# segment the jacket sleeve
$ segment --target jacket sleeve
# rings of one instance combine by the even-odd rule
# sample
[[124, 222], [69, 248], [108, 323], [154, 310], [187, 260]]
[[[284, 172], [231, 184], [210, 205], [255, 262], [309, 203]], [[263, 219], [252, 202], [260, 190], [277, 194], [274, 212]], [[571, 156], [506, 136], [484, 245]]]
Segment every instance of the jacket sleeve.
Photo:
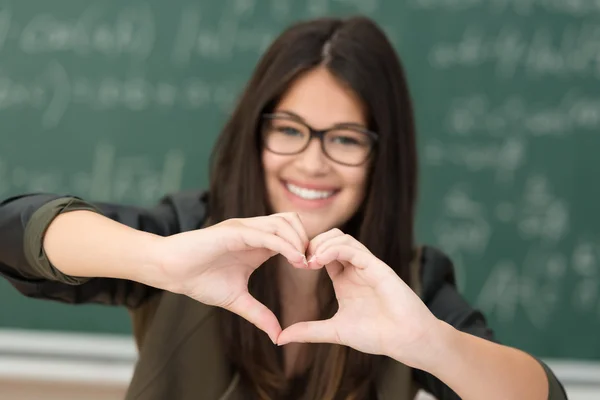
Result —
[[[457, 290], [454, 275], [454, 268], [449, 258], [439, 251], [433, 248], [425, 247], [422, 254], [421, 273], [422, 290], [421, 298], [435, 316], [459, 330], [497, 343], [493, 332], [489, 327], [483, 314], [470, 306]], [[436, 377], [424, 371], [414, 369], [414, 380], [425, 390], [433, 395], [439, 400], [461, 399], [458, 395]], [[563, 387], [549, 367], [543, 362], [536, 358], [545, 370], [549, 385], [549, 400], [566, 400], [567, 396]]]
[[51, 300], [74, 304], [87, 303], [96, 303], [110, 305], [123, 305], [129, 308], [136, 308], [159, 290], [139, 283], [120, 279], [100, 278], [84, 278], [69, 276], [62, 273], [51, 264], [46, 256], [42, 245], [45, 232], [52, 220], [59, 214], [76, 210], [87, 210], [96, 212], [133, 228], [164, 236], [199, 227], [204, 215], [204, 209], [199, 191], [165, 196], [154, 209], [105, 203], [89, 203], [76, 197], [64, 197], [47, 194], [31, 194], [12, 197], [0, 203], [0, 274], [23, 295], [34, 298]]

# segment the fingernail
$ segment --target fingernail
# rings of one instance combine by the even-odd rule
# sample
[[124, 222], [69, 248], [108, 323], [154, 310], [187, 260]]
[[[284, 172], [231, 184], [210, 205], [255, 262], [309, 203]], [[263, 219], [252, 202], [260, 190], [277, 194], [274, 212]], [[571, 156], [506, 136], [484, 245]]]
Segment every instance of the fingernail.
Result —
[[308, 267], [308, 262], [305, 255], [302, 255], [303, 259], [303, 261], [304, 265]]
[[316, 259], [316, 255], [314, 255], [308, 260], [309, 264], [310, 262], [314, 262]]

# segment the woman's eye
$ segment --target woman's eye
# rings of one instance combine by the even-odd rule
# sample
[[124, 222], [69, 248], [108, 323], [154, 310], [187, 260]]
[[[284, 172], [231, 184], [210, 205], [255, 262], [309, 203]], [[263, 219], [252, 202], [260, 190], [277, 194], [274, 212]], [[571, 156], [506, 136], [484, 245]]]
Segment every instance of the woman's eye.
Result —
[[279, 127], [278, 126], [277, 131], [286, 135], [293, 136], [301, 135], [302, 133], [297, 129], [293, 127]]
[[361, 142], [356, 139], [352, 137], [344, 136], [337, 136], [333, 138], [334, 142], [339, 144], [346, 145], [353, 145], [351, 146], [357, 145], [361, 145]]

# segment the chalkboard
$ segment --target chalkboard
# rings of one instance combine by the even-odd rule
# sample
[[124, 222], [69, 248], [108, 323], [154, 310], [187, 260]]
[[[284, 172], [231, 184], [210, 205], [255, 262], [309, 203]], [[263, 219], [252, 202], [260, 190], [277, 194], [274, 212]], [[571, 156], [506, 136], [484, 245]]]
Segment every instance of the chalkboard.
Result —
[[[438, 246], [454, 259], [460, 289], [468, 300], [484, 311], [500, 340], [545, 357], [600, 359], [600, 220], [596, 152], [600, 145], [600, 2], [591, 0], [317, 0], [138, 1], [96, 0], [0, 1], [0, 197], [39, 190], [80, 195], [86, 199], [150, 205], [163, 194], [180, 189], [207, 186], [207, 159], [217, 134], [262, 51], [285, 26], [298, 19], [324, 15], [368, 14], [382, 24], [404, 60], [416, 106], [421, 170], [418, 241]], [[126, 311], [101, 306], [68, 306], [22, 298], [5, 282], [0, 282], [0, 327], [120, 333], [131, 333]]]

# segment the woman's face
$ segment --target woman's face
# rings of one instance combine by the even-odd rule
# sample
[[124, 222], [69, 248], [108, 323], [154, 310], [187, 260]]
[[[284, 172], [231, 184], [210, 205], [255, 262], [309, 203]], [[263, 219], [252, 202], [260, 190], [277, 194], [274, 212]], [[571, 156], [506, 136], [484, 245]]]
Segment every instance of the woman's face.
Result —
[[[289, 212], [298, 212], [310, 238], [332, 228], [342, 226], [357, 210], [364, 198], [367, 177], [368, 161], [356, 166], [343, 165], [327, 157], [322, 150], [320, 139], [312, 138], [305, 150], [297, 154], [285, 155], [277, 154], [265, 148], [262, 155], [268, 197], [274, 213]], [[304, 74], [293, 83], [274, 110], [272, 114], [283, 115], [283, 119], [275, 119], [270, 124], [270, 131], [275, 131], [280, 141], [277, 146], [285, 146], [295, 140], [301, 141], [308, 131], [302, 126], [305, 124], [315, 129], [324, 129], [341, 124], [352, 127], [348, 130], [340, 130], [341, 134], [331, 135], [325, 139], [332, 154], [350, 159], [364, 150], [365, 143], [369, 143], [368, 136], [357, 134], [353, 129], [359, 128], [367, 129], [366, 118], [361, 102], [355, 94], [336, 80], [325, 68], [319, 67]]]

